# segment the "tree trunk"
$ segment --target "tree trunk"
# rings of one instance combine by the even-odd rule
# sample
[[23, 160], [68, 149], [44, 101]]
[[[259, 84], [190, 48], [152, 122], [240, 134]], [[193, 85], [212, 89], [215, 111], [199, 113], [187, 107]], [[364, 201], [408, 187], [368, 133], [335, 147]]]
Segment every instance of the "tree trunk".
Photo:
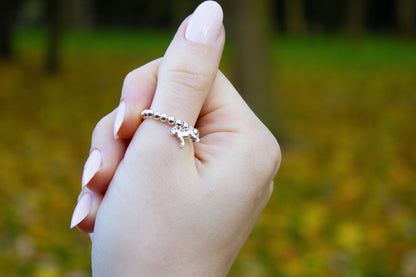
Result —
[[60, 46], [62, 27], [62, 0], [46, 0], [45, 5], [46, 20], [48, 36], [47, 40], [47, 44], [45, 60], [45, 70], [49, 73], [58, 73], [60, 65], [59, 58]]
[[94, 20], [93, 11], [93, 5], [92, 0], [73, 0], [71, 1], [72, 7], [72, 18], [73, 24], [78, 30], [83, 32], [88, 31], [92, 28]]
[[348, 0], [347, 3], [346, 27], [347, 34], [352, 38], [360, 38], [364, 34], [365, 30], [365, 26], [366, 4], [366, 0]]
[[286, 0], [285, 3], [286, 26], [287, 33], [291, 36], [301, 36], [305, 34], [306, 32], [306, 23], [303, 0]]
[[4, 10], [3, 10], [0, 15], [0, 58], [3, 59], [9, 59], [11, 56], [11, 49], [11, 25], [6, 15], [2, 14], [6, 11]]
[[398, 3], [397, 10], [397, 15], [399, 31], [402, 36], [406, 38], [410, 38], [414, 36], [415, 34], [415, 25], [416, 1], [414, 0], [398, 0], [397, 5]]
[[22, 2], [21, 0], [16, 0], [14, 1], [0, 1], [0, 59], [7, 59], [11, 58], [13, 52], [12, 41], [12, 36], [13, 22], [16, 16], [16, 14]]
[[172, 13], [173, 18], [172, 19], [172, 26], [173, 28], [177, 28], [186, 17], [187, 16], [195, 9], [200, 2], [193, 0], [171, 0], [170, 2], [171, 6], [170, 6]]
[[255, 1], [249, 0], [234, 0], [232, 5], [234, 13], [232, 34], [234, 38], [235, 50], [235, 84], [237, 89], [249, 105], [259, 117], [273, 127], [275, 116], [273, 112], [272, 99], [271, 64], [270, 53], [269, 49], [271, 40], [271, 18], [269, 13], [271, 9], [269, 0], [259, 0]]

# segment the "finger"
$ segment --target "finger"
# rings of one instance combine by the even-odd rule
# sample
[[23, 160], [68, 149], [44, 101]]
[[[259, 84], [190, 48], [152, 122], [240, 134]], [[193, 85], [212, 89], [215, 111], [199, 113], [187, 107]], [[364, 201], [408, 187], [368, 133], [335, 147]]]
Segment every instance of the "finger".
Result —
[[[243, 127], [247, 126], [250, 120], [258, 122], [255, 115], [228, 79], [221, 71], [218, 71], [210, 92], [201, 110], [198, 121], [198, 127], [200, 132], [200, 136], [203, 137], [211, 133], [226, 132], [241, 132]], [[224, 120], [216, 120], [219, 118]], [[213, 122], [216, 124], [209, 124]]]
[[157, 77], [157, 71], [160, 65], [161, 59], [157, 59], [132, 71], [125, 77], [121, 94], [121, 99], [115, 118], [113, 131], [115, 137], [131, 139], [141, 121], [140, 113], [146, 108], [150, 107], [156, 89]]
[[79, 198], [72, 217], [71, 222], [70, 228], [77, 226], [79, 230], [89, 233], [93, 232], [94, 228], [95, 220], [98, 209], [103, 199], [103, 195], [89, 190], [85, 187], [80, 194]]
[[128, 141], [113, 138], [113, 124], [117, 108], [98, 122], [93, 132], [90, 154], [85, 164], [82, 179], [82, 187], [86, 186], [90, 189], [96, 192], [105, 192], [113, 176], [115, 171], [124, 155]]
[[193, 125], [197, 118], [203, 103], [214, 79], [217, 71], [223, 48], [225, 37], [225, 33], [222, 24], [223, 15], [222, 10], [218, 3], [211, 1], [205, 1], [194, 12], [179, 28], [174, 38], [166, 52], [159, 68], [157, 86], [151, 109], [174, 117], [188, 122]]
[[[217, 160], [220, 155], [225, 155], [233, 149], [239, 149], [240, 146], [237, 142], [243, 143], [246, 151], [253, 151], [252, 160], [252, 168], [256, 168], [262, 172], [269, 172], [265, 178], [272, 179], [276, 174], [280, 166], [281, 158], [281, 154], [280, 147], [276, 139], [262, 122], [258, 118], [245, 102], [226, 77], [219, 71], [208, 96], [201, 110], [197, 127], [200, 133], [201, 143], [195, 145], [195, 156], [198, 157], [199, 161], [206, 162]], [[259, 160], [255, 160], [256, 156]]]

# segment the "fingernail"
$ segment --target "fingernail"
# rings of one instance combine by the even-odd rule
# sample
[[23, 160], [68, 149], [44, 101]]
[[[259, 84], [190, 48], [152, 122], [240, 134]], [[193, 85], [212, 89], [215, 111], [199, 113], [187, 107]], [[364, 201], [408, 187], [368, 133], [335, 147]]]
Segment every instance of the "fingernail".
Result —
[[90, 154], [85, 164], [83, 173], [82, 178], [82, 187], [85, 187], [91, 180], [101, 167], [101, 155], [99, 150], [95, 149], [90, 153]]
[[74, 210], [73, 216], [72, 216], [70, 228], [72, 229], [73, 227], [77, 225], [83, 220], [86, 218], [92, 208], [93, 200], [92, 196], [90, 192], [84, 192], [81, 196]]
[[205, 1], [199, 5], [193, 13], [189, 21], [186, 29], [185, 36], [188, 40], [195, 42], [204, 44], [211, 43], [215, 41], [220, 31], [222, 25], [223, 15], [222, 9], [220, 5], [214, 1]]
[[117, 134], [123, 122], [125, 114], [126, 106], [126, 105], [125, 101], [121, 101], [118, 108], [117, 109], [115, 118], [114, 123], [114, 127], [113, 129], [114, 133], [114, 137], [117, 138]]

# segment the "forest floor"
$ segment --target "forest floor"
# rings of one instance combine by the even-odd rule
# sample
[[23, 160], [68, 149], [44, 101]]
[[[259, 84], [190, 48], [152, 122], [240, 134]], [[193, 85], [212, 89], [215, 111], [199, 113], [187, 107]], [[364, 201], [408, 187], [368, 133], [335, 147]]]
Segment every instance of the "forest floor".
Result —
[[[359, 41], [349, 41], [339, 37], [317, 37], [298, 39], [280, 37], [273, 42], [271, 58], [275, 67], [273, 91], [277, 126], [271, 126], [281, 144], [283, 158], [281, 168], [275, 181], [275, 192], [233, 267], [229, 276], [416, 276], [416, 42], [400, 41], [394, 38], [366, 38]], [[99, 31], [88, 34], [71, 33], [63, 39], [62, 68], [58, 75], [43, 74], [44, 32], [25, 30], [17, 33], [15, 59], [0, 63], [0, 248], [0, 276], [90, 276], [90, 244], [88, 236], [69, 229], [70, 218], [79, 192], [82, 169], [88, 153], [91, 133], [97, 121], [117, 106], [124, 76], [134, 68], [162, 55], [173, 34], [166, 32]], [[221, 69], [227, 74], [231, 73], [232, 48], [227, 43]]]

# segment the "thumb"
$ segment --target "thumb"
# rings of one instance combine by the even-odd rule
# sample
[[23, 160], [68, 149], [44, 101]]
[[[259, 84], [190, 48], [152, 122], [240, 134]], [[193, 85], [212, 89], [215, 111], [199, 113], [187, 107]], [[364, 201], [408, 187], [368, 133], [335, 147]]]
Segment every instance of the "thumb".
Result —
[[192, 125], [196, 122], [202, 106], [215, 78], [222, 53], [225, 37], [225, 33], [222, 25], [223, 13], [220, 5], [214, 1], [206, 1], [199, 5], [192, 15], [179, 28], [173, 40], [167, 50], [159, 69], [157, 86], [151, 109], [185, 121]]

